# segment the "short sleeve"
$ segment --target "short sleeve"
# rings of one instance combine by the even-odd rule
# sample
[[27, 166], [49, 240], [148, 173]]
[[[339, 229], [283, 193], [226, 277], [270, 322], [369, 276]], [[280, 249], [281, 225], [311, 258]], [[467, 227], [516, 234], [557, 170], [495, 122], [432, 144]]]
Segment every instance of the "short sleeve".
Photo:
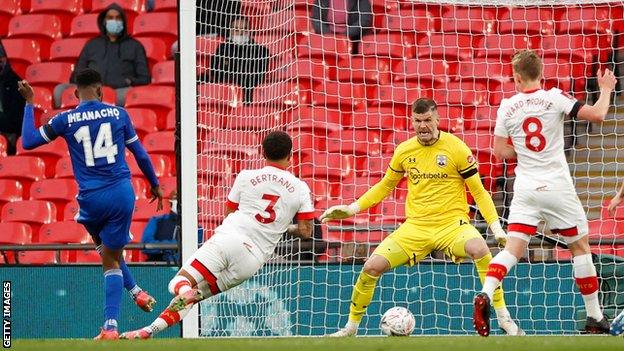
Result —
[[497, 117], [495, 125], [494, 134], [496, 136], [507, 138], [509, 135], [508, 131], [505, 125], [504, 117], [505, 115], [506, 109], [502, 103], [501, 105], [497, 111]]
[[139, 140], [138, 136], [135, 130], [130, 117], [128, 113], [124, 110], [125, 119], [124, 122], [124, 136], [125, 144], [127, 145]]
[[242, 186], [244, 174], [242, 171], [236, 178], [232, 187], [227, 197], [227, 207], [233, 210], [237, 209], [240, 202], [240, 198], [242, 190]]
[[564, 92], [557, 88], [552, 88], [549, 92], [551, 99], [557, 110], [569, 116], [575, 119], [579, 111], [583, 104], [579, 101], [569, 94]]
[[478, 173], [478, 166], [476, 160], [471, 151], [469, 147], [463, 142], [459, 141], [457, 146], [454, 152], [455, 160], [454, 159], [458, 172], [465, 180], [473, 175]]
[[295, 219], [300, 220], [309, 220], [314, 219], [314, 208], [312, 199], [311, 192], [308, 186], [305, 182], [301, 181], [300, 184], [299, 191], [300, 207], [296, 215]]
[[41, 126], [39, 130], [43, 138], [48, 142], [55, 140], [58, 136], [63, 135], [66, 129], [67, 125], [64, 120], [64, 115], [58, 114], [48, 121], [48, 123]]

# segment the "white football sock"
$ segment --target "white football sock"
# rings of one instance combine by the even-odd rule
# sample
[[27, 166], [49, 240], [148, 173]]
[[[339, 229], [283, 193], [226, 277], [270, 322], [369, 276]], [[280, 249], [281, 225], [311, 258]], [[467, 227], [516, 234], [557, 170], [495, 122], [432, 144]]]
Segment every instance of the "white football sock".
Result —
[[587, 315], [599, 321], [603, 318], [603, 316], [598, 298], [598, 286], [596, 269], [593, 263], [591, 254], [587, 254], [585, 255], [579, 255], [574, 257], [573, 260], [574, 276], [585, 304]]
[[[491, 260], [487, 275], [484, 281], [482, 291], [486, 293], [491, 301], [493, 300], [493, 295], [494, 291], [499, 285], [503, 277], [517, 264], [518, 260], [515, 256], [508, 251], [504, 250], [499, 253]], [[495, 275], [491, 274], [493, 265], [503, 266], [505, 268], [504, 272], [498, 272], [503, 274], [499, 274]]]

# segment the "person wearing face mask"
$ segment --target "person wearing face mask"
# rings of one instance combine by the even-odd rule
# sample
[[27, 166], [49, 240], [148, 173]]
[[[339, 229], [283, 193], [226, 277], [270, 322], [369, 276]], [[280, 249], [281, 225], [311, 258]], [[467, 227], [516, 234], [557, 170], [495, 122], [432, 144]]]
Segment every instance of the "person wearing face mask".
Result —
[[[180, 237], [179, 216], [177, 212], [177, 191], [173, 190], [169, 195], [169, 199], [172, 211], [168, 214], [151, 217], [144, 230], [141, 243], [155, 243], [164, 244], [177, 243]], [[178, 256], [176, 252], [172, 250], [152, 249], [146, 249], [142, 252], [147, 255], [147, 261], [156, 261], [177, 262]]]
[[[117, 95], [117, 105], [121, 106], [125, 105], [125, 98], [128, 88], [133, 86], [150, 84], [151, 78], [143, 45], [128, 34], [127, 18], [122, 8], [114, 2], [100, 13], [97, 20], [101, 35], [88, 41], [85, 45], [80, 54], [70, 81], [74, 84], [75, 74], [85, 68], [92, 68], [101, 74], [104, 85], [116, 89]], [[60, 106], [60, 98], [63, 91], [69, 85], [62, 85], [55, 89], [55, 102]]]
[[228, 40], [220, 45], [211, 60], [211, 67], [206, 76], [202, 77], [202, 81], [207, 81], [215, 83], [226, 83], [239, 85], [243, 90], [245, 103], [252, 103], [253, 89], [264, 81], [264, 76], [268, 67], [269, 52], [266, 47], [255, 42], [250, 36], [248, 19], [241, 17], [232, 21], [230, 32]]
[[0, 40], [0, 134], [4, 135], [9, 143], [7, 152], [11, 155], [15, 154], [15, 146], [17, 139], [21, 134], [23, 115], [25, 100], [18, 91], [18, 82], [22, 80], [13, 70], [9, 63], [7, 55]]

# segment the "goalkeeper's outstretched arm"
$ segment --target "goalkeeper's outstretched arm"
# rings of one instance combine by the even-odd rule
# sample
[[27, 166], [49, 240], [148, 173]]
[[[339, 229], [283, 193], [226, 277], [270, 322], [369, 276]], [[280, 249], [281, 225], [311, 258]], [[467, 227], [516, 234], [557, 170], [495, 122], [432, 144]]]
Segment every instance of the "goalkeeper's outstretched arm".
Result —
[[384, 177], [357, 200], [349, 205], [343, 205], [333, 206], [325, 211], [321, 217], [321, 221], [324, 222], [331, 220], [348, 218], [362, 211], [364, 211], [374, 206], [379, 203], [388, 196], [403, 178], [403, 172], [398, 172], [389, 167]]
[[496, 240], [503, 244], [506, 240], [506, 234], [503, 230], [499, 221], [499, 217], [493, 201], [490, 195], [483, 186], [478, 172], [465, 179], [465, 182], [469, 189], [481, 213], [495, 236]]

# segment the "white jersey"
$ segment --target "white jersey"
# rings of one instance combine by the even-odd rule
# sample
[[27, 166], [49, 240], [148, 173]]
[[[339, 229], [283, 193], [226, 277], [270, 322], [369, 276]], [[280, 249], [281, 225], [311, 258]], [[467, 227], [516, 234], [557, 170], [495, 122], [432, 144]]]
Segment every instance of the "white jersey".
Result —
[[495, 135], [506, 138], [511, 137], [518, 161], [514, 189], [537, 189], [546, 190], [573, 189], [573, 184], [568, 165], [564, 152], [563, 122], [565, 115], [570, 115], [573, 119], [582, 105], [575, 99], [555, 87], [547, 91], [541, 89], [529, 92], [519, 93], [508, 99], [503, 99], [497, 113]]
[[250, 248], [259, 258], [264, 260], [268, 259], [273, 252], [277, 244], [287, 230], [288, 226], [293, 223], [293, 219], [314, 219], [314, 209], [308, 185], [289, 172], [271, 165], [269, 165], [261, 169], [251, 170], [244, 170], [239, 173], [228, 196], [228, 206], [236, 211], [228, 215], [220, 226], [216, 228], [215, 233], [226, 233], [230, 235], [240, 235], [249, 240], [255, 247]]

